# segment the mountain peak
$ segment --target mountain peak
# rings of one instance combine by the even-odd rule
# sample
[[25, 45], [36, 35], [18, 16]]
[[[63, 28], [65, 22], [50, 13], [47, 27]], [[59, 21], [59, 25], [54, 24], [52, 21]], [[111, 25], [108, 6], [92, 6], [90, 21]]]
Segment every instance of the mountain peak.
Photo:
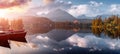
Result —
[[55, 9], [52, 11], [63, 11], [64, 13], [64, 10], [60, 9]]
[[61, 9], [56, 9], [51, 11], [45, 16], [48, 18], [52, 20], [52, 21], [59, 22], [70, 21], [74, 21], [76, 18], [71, 15], [67, 12]]

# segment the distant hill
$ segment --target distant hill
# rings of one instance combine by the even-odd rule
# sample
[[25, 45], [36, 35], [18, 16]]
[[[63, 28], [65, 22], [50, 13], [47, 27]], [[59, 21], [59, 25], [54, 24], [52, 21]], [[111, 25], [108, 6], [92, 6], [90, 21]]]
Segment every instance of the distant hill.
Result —
[[36, 23], [40, 23], [47, 24], [52, 23], [52, 21], [45, 17], [32, 16], [24, 16], [20, 17], [24, 20], [22, 21], [27, 24], [30, 24], [33, 23], [31, 24]]
[[81, 19], [94, 19], [96, 17], [89, 17], [85, 15], [81, 15], [76, 18]]
[[100, 16], [103, 21], [104, 19], [109, 17], [113, 15], [109, 15], [105, 14], [103, 15], [99, 15], [94, 18], [99, 18]]
[[89, 17], [85, 15], [81, 15], [76, 18], [80, 19], [94, 19], [100, 17], [103, 19], [110, 17], [108, 16], [112, 16], [113, 15], [104, 14], [102, 15], [98, 15], [93, 17]]
[[46, 17], [55, 22], [59, 22], [70, 21], [74, 21], [76, 18], [71, 15], [65, 11], [60, 9], [56, 9], [52, 11], [47, 14]]
[[29, 34], [41, 33], [45, 33], [51, 30], [52, 30], [53, 26], [53, 22], [47, 18], [46, 17], [42, 17], [30, 16], [25, 16], [21, 17], [23, 20], [24, 28], [27, 32]]
[[93, 19], [76, 19], [82, 23], [91, 23]]

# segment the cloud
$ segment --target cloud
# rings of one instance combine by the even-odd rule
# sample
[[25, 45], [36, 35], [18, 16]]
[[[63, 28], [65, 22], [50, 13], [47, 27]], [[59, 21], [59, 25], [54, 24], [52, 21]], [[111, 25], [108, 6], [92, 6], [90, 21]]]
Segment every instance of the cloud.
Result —
[[46, 5], [48, 5], [54, 2], [56, 0], [43, 0], [43, 3]]
[[70, 1], [68, 1], [68, 4], [72, 4], [72, 2]]
[[68, 39], [67, 41], [74, 46], [85, 47], [86, 47], [87, 41], [86, 39], [82, 38], [81, 38], [78, 36], [75, 35], [69, 38]]
[[77, 46], [83, 48], [89, 48], [104, 49], [108, 49], [115, 50], [120, 49], [120, 43], [119, 42], [120, 40], [116, 39], [104, 38], [96, 37], [95, 35], [88, 33], [86, 35], [82, 36], [80, 36], [84, 34], [75, 34], [68, 38], [68, 39], [60, 41], [62, 42], [57, 42], [54, 40], [50, 39], [50, 38], [45, 36], [41, 36], [41, 34], [29, 36], [28, 41], [35, 44], [40, 45], [41, 45], [46, 48], [46, 47], [49, 48], [54, 49], [52, 48], [59, 49], [64, 48]]
[[69, 13], [76, 17], [80, 16], [81, 15], [85, 15], [90, 16], [88, 17], [95, 16], [101, 14], [101, 9], [100, 8], [103, 4], [104, 3], [100, 2], [91, 1], [87, 4], [74, 5], [69, 9], [68, 10]]
[[8, 8], [16, 6], [24, 5], [31, 1], [32, 0], [0, 0], [0, 8]]
[[103, 49], [110, 49], [115, 50], [120, 49], [120, 43], [119, 42], [120, 40], [113, 39], [107, 38], [106, 39], [97, 37], [93, 35], [87, 35], [83, 37], [80, 37], [80, 36], [76, 34], [67, 39], [68, 42], [74, 46], [77, 46], [86, 48], [90, 48]]
[[41, 4], [40, 6], [46, 8], [47, 9], [48, 8], [52, 9], [57, 8], [63, 8], [63, 9], [71, 6], [72, 4], [72, 2], [70, 1], [66, 2], [59, 0], [43, 0], [43, 3], [47, 4], [46, 3], [49, 5], [45, 5]]
[[98, 7], [104, 4], [102, 2], [99, 2], [99, 3], [95, 1], [91, 1], [89, 2], [91, 6]]
[[[108, 52], [110, 50], [116, 50], [112, 52], [119, 52], [120, 54], [119, 49], [120, 51], [120, 40], [116, 39], [104, 38], [106, 39], [97, 37], [95, 35], [88, 33], [83, 35], [82, 33], [78, 34], [75, 34], [70, 37], [67, 39], [60, 42], [56, 42], [56, 41], [49, 38], [50, 37], [42, 36], [41, 34], [29, 35], [26, 37], [28, 42], [29, 43], [25, 43], [13, 41], [10, 42], [11, 48], [12, 49], [8, 49], [0, 48], [0, 49], [4, 50], [8, 50], [7, 51], [3, 51], [3, 53], [10, 54], [8, 53], [17, 54], [52, 54], [50, 53], [55, 54], [64, 54], [68, 52], [72, 52], [72, 54], [77, 52], [78, 50], [80, 54], [81, 53], [86, 52], [90, 53], [90, 51], [91, 51], [95, 52], [93, 51], [99, 52], [95, 50], [99, 50], [100, 54], [102, 52]], [[34, 45], [32, 48], [29, 46], [30, 42], [33, 46]], [[38, 46], [36, 47], [34, 49], [34, 46]], [[81, 36], [82, 35], [84, 36]]]
[[[31, 10], [31, 13], [41, 16], [46, 14], [51, 11], [55, 9], [60, 9], [64, 10], [68, 9], [72, 6], [72, 2], [71, 1], [67, 2], [66, 2], [59, 0], [49, 0], [51, 1], [47, 0], [43, 0], [45, 4], [47, 5], [42, 4], [39, 6], [30, 8], [28, 11], [29, 13]], [[50, 3], [48, 4], [45, 3]], [[48, 1], [49, 1], [50, 2], [48, 2]]]
[[120, 14], [120, 4], [113, 4], [107, 5], [102, 2], [91, 1], [86, 4], [72, 5], [70, 9], [68, 9], [68, 12], [72, 15], [76, 17], [80, 17], [79, 16], [85, 15], [89, 17], [95, 17], [99, 15], [111, 15], [115, 14], [113, 15]]
[[114, 4], [110, 5], [110, 7], [109, 12], [113, 14], [120, 14], [120, 4]]
[[77, 5], [73, 6], [72, 5], [71, 9], [68, 10], [68, 12], [74, 16], [79, 16], [85, 14], [87, 14], [88, 10], [88, 6], [86, 5], [80, 5], [76, 6]]
[[[66, 2], [61, 0], [43, 0], [44, 2], [44, 4], [41, 3], [41, 5], [36, 7], [33, 7], [28, 10], [28, 12], [29, 12], [33, 13], [31, 15], [45, 16], [46, 14], [55, 9], [60, 9], [65, 10], [72, 15], [77, 18], [83, 15], [87, 16], [88, 17], [95, 17], [99, 15], [109, 15], [116, 14], [120, 14], [119, 11], [120, 13], [119, 8], [120, 10], [120, 4], [114, 4], [106, 5], [106, 4], [102, 2], [90, 1], [88, 3], [75, 5], [74, 3], [73, 5], [71, 1]], [[43, 5], [47, 3], [48, 3], [47, 5]]]

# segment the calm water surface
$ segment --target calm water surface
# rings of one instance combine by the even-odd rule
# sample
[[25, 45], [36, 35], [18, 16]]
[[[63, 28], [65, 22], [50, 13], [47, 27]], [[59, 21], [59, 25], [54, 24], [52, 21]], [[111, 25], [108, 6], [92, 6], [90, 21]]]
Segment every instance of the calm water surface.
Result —
[[11, 49], [7, 51], [13, 54], [82, 54], [80, 53], [89, 54], [89, 53], [96, 54], [102, 54], [100, 53], [105, 54], [107, 53], [112, 54], [119, 54], [120, 52], [119, 53], [120, 47], [120, 41], [118, 36], [108, 35], [108, 34], [104, 32], [100, 32], [99, 30], [92, 30], [91, 28], [87, 29], [80, 29], [76, 28], [78, 29], [52, 29], [45, 33], [43, 33], [43, 32], [31, 35], [27, 35], [26, 38], [26, 39], [28, 43], [17, 42], [11, 41]]
[[100, 32], [99, 30], [95, 31], [90, 28], [88, 29], [53, 29], [46, 33], [40, 33], [32, 35], [29, 35], [25, 38], [27, 39], [29, 43], [31, 43], [35, 44], [35, 48], [34, 46], [35, 50], [34, 48], [35, 51], [32, 51], [30, 52], [31, 54], [34, 53], [40, 54], [38, 53], [47, 54], [52, 54], [50, 53], [55, 54], [78, 54], [82, 53], [87, 54], [91, 53], [96, 54], [102, 54], [100, 53], [104, 54], [108, 53], [115, 54], [119, 54], [120, 52], [119, 53], [120, 47], [120, 41], [118, 36], [109, 35], [109, 33], [107, 34], [104, 32]]

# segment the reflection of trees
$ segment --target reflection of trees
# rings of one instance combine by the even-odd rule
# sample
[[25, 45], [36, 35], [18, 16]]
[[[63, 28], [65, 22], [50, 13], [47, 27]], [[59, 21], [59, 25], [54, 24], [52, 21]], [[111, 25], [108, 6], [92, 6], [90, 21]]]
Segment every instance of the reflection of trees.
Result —
[[93, 27], [92, 26], [92, 31], [94, 34], [99, 36], [101, 34], [102, 30], [101, 28]]
[[120, 21], [119, 23], [120, 19], [118, 16], [112, 15], [114, 16], [109, 17], [103, 21], [102, 22], [101, 17], [97, 18], [92, 21], [92, 32], [95, 34], [100, 35], [102, 31], [105, 35], [111, 36], [109, 37], [113, 38], [118, 38], [120, 36], [119, 31], [120, 33]]
[[70, 30], [76, 31], [76, 32], [80, 30], [79, 23], [67, 22], [55, 22], [55, 29], [59, 29]]
[[102, 32], [106, 35], [110, 36], [111, 38], [115, 38], [120, 36], [119, 31], [117, 30], [112, 29], [108, 30], [105, 30], [101, 28], [97, 28], [93, 27], [92, 28], [93, 35], [94, 34], [98, 36], [100, 36], [100, 35]]

